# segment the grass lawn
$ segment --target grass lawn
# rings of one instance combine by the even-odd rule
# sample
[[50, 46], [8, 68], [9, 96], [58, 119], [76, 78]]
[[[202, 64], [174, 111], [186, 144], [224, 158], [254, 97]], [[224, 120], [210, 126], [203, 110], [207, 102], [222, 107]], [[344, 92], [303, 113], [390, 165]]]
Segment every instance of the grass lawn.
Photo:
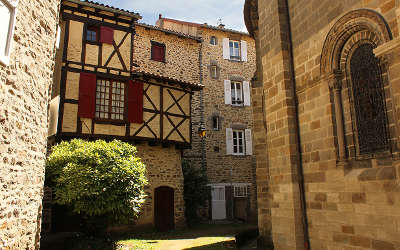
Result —
[[126, 236], [117, 242], [118, 249], [159, 250], [176, 250], [185, 249], [200, 250], [204, 249], [211, 250], [234, 249], [234, 235], [239, 232], [249, 228], [253, 228], [255, 226], [240, 224], [202, 224], [190, 229], [180, 230], [164, 233], [160, 233], [152, 231], [139, 233], [133, 233]]

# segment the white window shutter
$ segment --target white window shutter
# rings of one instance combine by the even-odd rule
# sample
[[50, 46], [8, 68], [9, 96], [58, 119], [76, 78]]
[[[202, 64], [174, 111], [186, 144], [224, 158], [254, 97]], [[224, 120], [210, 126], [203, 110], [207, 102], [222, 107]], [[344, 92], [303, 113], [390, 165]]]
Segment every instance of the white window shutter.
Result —
[[231, 105], [232, 103], [231, 86], [231, 81], [229, 80], [224, 80], [225, 97], [225, 104]]
[[248, 81], [244, 81], [243, 84], [243, 88], [244, 102], [244, 106], [249, 106], [251, 105], [250, 92], [250, 85]]
[[230, 59], [230, 53], [229, 42], [229, 38], [223, 38], [223, 59]]
[[233, 132], [232, 128], [226, 128], [226, 154], [228, 155], [232, 155], [233, 153]]
[[246, 150], [246, 155], [252, 155], [252, 136], [251, 129], [245, 129], [245, 134]]
[[242, 61], [247, 62], [247, 42], [242, 40], [241, 43], [241, 57]]
[[59, 24], [57, 30], [56, 44], [56, 48], [58, 49], [60, 45], [61, 35], [61, 28]]

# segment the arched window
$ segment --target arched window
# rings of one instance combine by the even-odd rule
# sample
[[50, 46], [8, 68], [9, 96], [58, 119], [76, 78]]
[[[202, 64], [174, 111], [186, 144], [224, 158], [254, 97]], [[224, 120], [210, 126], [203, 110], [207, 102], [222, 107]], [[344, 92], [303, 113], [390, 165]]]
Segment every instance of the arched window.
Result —
[[354, 111], [355, 113], [359, 155], [366, 154], [388, 150], [389, 146], [384, 90], [381, 72], [378, 60], [373, 53], [374, 46], [368, 43], [359, 46], [354, 52], [350, 60], [350, 71], [354, 104]]

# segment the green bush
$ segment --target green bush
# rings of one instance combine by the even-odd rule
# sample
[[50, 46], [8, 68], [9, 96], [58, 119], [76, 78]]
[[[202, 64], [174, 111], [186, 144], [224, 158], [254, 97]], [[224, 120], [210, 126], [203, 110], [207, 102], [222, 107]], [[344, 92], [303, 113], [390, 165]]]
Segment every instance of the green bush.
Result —
[[72, 208], [73, 212], [83, 215], [83, 217], [95, 224], [97, 219], [103, 219], [107, 218], [108, 221], [103, 223], [114, 222], [127, 222], [131, 219], [137, 218], [145, 197], [144, 187], [148, 183], [145, 174], [145, 166], [136, 155], [136, 148], [130, 144], [119, 141], [106, 142], [102, 140], [91, 142], [77, 139], [67, 142], [63, 142], [53, 147], [52, 152], [48, 158], [46, 166], [46, 182], [53, 188], [55, 196], [53, 200], [55, 203], [68, 206]]
[[182, 169], [184, 177], [184, 189], [185, 211], [185, 216], [189, 226], [193, 225], [194, 223], [198, 222], [198, 216], [197, 212], [200, 207], [205, 205], [205, 202], [208, 200], [209, 194], [208, 182], [206, 174], [201, 170], [192, 166], [188, 161], [182, 161]]

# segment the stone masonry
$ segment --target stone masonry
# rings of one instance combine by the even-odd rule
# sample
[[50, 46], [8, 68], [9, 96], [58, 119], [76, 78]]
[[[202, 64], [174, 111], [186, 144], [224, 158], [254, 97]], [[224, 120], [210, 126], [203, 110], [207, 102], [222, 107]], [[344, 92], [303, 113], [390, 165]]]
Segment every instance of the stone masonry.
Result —
[[39, 247], [44, 175], [47, 139], [47, 109], [49, 98], [49, 90], [52, 80], [59, 4], [58, 0], [20, 0], [17, 6], [15, 32], [12, 38], [12, 48], [9, 66], [0, 64], [0, 132], [1, 136], [0, 143], [1, 162], [0, 167], [0, 249], [38, 249]]
[[[252, 110], [251, 106], [241, 106], [237, 107], [225, 104], [224, 80], [250, 81], [254, 75], [256, 62], [255, 41], [246, 33], [230, 30], [222, 26], [216, 27], [205, 24], [199, 24], [159, 17], [158, 26], [202, 38], [200, 58], [201, 62], [201, 83], [205, 86], [203, 92], [193, 96], [192, 111], [193, 117], [192, 140], [192, 150], [185, 150], [184, 157], [197, 167], [205, 167], [210, 184], [249, 183], [249, 189], [250, 207], [248, 213], [248, 220], [256, 221], [257, 214], [256, 201], [255, 168], [255, 159], [253, 155], [241, 156], [226, 155], [226, 129], [238, 126], [242, 128], [253, 129]], [[243, 40], [247, 42], [247, 62], [223, 59], [223, 38], [235, 40]], [[206, 131], [206, 138], [199, 138], [198, 131], [202, 122]], [[219, 126], [217, 130], [213, 129], [213, 117], [219, 117]], [[211, 76], [211, 66], [217, 66], [217, 77]], [[211, 37], [216, 40], [215, 44], [210, 44]]]
[[[399, 121], [398, 116], [400, 100], [398, 87], [399, 83], [399, 2], [390, 0], [376, 1], [356, 1], [246, 0], [245, 19], [250, 32], [256, 39], [258, 56], [256, 77], [253, 89], [254, 140], [256, 145], [259, 222], [261, 235], [266, 240], [271, 236], [276, 249], [400, 249], [400, 200]], [[357, 131], [355, 109], [352, 91], [353, 81], [349, 64], [354, 51], [364, 44], [370, 44], [375, 48], [373, 52], [378, 61], [382, 79], [389, 145], [387, 150], [368, 154], [360, 153]]]

